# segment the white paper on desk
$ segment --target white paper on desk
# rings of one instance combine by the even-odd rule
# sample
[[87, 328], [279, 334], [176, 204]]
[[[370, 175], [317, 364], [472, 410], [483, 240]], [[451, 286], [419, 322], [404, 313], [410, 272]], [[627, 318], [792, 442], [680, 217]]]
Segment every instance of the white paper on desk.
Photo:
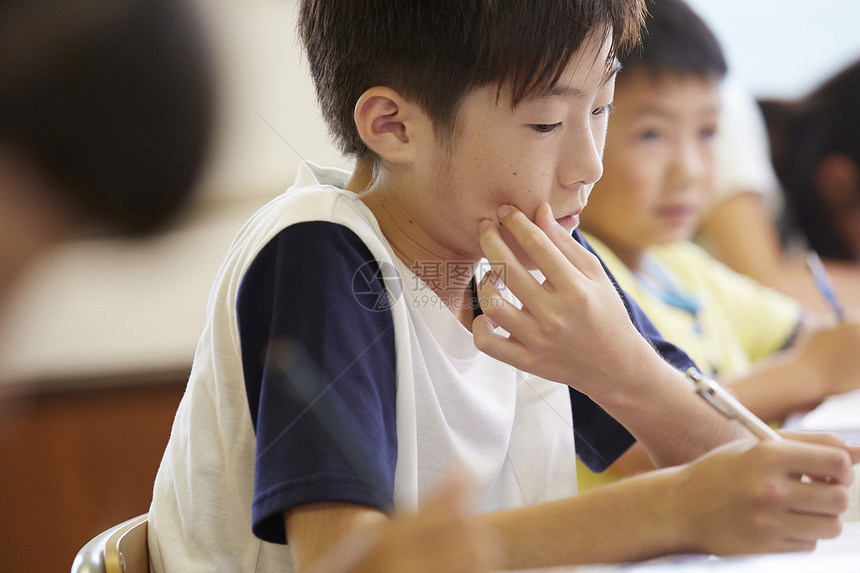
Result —
[[860, 573], [860, 522], [844, 523], [842, 534], [836, 539], [819, 541], [817, 548], [813, 552], [740, 556], [721, 558], [703, 555], [671, 556], [634, 564], [599, 565], [572, 567], [562, 567], [530, 570], [517, 573]]
[[829, 396], [817, 407], [799, 420], [797, 429], [812, 431], [860, 430], [860, 390], [855, 390], [850, 392]]
[[852, 522], [851, 527], [856, 528], [855, 539], [858, 551], [860, 548], [860, 464], [854, 466], [854, 480], [851, 485], [849, 491], [849, 509], [840, 516], [844, 523]]

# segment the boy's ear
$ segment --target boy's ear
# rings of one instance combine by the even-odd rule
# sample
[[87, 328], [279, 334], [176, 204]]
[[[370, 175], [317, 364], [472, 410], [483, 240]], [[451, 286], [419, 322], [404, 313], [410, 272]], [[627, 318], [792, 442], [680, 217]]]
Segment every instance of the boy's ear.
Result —
[[364, 142], [379, 156], [390, 162], [405, 164], [411, 163], [417, 153], [416, 142], [421, 139], [420, 135], [430, 120], [418, 106], [405, 100], [399, 93], [390, 88], [378, 86], [369, 89], [362, 94], [355, 107], [354, 118], [359, 134]]

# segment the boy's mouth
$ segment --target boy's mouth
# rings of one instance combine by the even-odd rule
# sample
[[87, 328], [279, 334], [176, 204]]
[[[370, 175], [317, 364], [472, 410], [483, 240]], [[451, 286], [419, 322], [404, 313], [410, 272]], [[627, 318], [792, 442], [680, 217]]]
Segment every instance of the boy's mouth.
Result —
[[571, 231], [576, 228], [579, 224], [579, 217], [583, 209], [579, 209], [563, 217], [557, 218], [556, 221], [559, 225], [566, 229], [566, 230]]
[[658, 216], [664, 220], [676, 223], [686, 222], [696, 216], [696, 210], [691, 205], [681, 204], [675, 205], [668, 205], [660, 207], [657, 211]]

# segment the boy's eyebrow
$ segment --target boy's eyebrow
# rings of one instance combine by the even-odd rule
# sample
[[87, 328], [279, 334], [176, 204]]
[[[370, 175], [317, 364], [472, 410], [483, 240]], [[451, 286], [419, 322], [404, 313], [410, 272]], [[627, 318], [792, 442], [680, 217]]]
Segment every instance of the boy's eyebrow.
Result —
[[[674, 111], [659, 104], [653, 103], [631, 108], [628, 113], [629, 117], [634, 119], [639, 117], [648, 116], [656, 116], [671, 119], [678, 116]], [[699, 114], [718, 115], [720, 111], [719, 106], [715, 106], [701, 110]]]
[[658, 105], [643, 105], [645, 106], [638, 107], [631, 111], [630, 116], [635, 118], [645, 116], [655, 116], [667, 118], [673, 118], [677, 115], [671, 111]]
[[[585, 92], [581, 88], [555, 85], [545, 91], [538, 91], [525, 98], [524, 101], [536, 100], [551, 97], [574, 97], [581, 98], [586, 96]], [[609, 65], [604, 77], [599, 86], [600, 89], [610, 82], [615, 75], [621, 70], [623, 64], [615, 57]]]

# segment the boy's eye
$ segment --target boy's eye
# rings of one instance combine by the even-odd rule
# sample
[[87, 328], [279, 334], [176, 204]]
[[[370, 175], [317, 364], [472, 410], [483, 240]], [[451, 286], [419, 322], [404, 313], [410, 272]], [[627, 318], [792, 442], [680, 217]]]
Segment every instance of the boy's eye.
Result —
[[547, 133], [552, 131], [562, 124], [561, 123], [547, 124], [535, 124], [531, 126], [536, 131], [540, 133]]
[[710, 127], [709, 128], [705, 128], [700, 131], [700, 137], [705, 140], [709, 140], [715, 137], [718, 129]]
[[651, 141], [659, 139], [660, 135], [658, 131], [649, 129], [649, 130], [642, 131], [639, 135], [639, 139], [642, 141]]
[[613, 111], [614, 107], [612, 103], [610, 103], [595, 109], [592, 111], [592, 115], [598, 116], [600, 115], [609, 114]]

